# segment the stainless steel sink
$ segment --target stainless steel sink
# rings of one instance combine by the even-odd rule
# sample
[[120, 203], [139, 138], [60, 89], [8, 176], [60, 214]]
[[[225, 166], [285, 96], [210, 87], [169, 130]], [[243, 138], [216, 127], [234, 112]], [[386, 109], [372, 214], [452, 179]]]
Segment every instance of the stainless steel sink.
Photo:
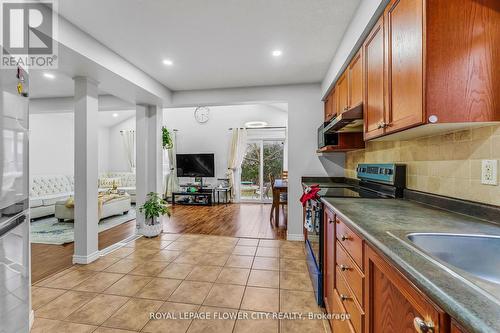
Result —
[[438, 233], [413, 233], [406, 236], [410, 241], [420, 249], [444, 263], [455, 267], [468, 273], [477, 278], [491, 282], [496, 284], [500, 284], [500, 236]]

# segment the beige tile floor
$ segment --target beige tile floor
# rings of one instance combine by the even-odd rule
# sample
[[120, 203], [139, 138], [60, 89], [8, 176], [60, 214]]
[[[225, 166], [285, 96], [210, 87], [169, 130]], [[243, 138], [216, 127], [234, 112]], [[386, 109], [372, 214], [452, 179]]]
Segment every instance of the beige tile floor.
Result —
[[[36, 315], [32, 333], [87, 332], [106, 333], [147, 332], [153, 333], [202, 332], [242, 332], [261, 333], [326, 332], [327, 322], [319, 320], [291, 320], [266, 318], [266, 314], [298, 312], [302, 313], [323, 311], [316, 305], [307, 269], [302, 242], [250, 239], [188, 234], [163, 234], [155, 239], [140, 238], [89, 265], [81, 266], [76, 265], [35, 284], [32, 291], [33, 307]], [[170, 314], [170, 318], [150, 319], [150, 313]], [[215, 315], [233, 316], [227, 319], [213, 319]], [[188, 313], [195, 318], [178, 319], [181, 314], [186, 318]], [[211, 317], [203, 319], [203, 315]]]

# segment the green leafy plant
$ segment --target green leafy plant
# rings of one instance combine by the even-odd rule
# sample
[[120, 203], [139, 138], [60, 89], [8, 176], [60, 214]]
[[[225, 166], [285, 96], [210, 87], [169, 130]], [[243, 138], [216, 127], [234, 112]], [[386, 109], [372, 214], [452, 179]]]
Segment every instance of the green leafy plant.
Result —
[[169, 208], [168, 210], [167, 202], [161, 198], [159, 194], [151, 191], [148, 195], [148, 199], [143, 206], [139, 208], [139, 211], [145, 214], [146, 222], [150, 222], [149, 225], [155, 224], [155, 218], [159, 218], [161, 216], [169, 213]]
[[163, 149], [171, 149], [173, 146], [173, 142], [169, 131], [166, 127], [162, 127], [162, 143]]

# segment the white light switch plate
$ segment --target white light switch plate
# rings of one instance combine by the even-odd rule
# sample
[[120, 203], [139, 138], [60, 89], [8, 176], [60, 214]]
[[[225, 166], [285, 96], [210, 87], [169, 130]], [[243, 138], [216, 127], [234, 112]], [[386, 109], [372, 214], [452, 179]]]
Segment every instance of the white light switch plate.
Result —
[[481, 182], [482, 184], [491, 185], [498, 185], [498, 160], [482, 160]]

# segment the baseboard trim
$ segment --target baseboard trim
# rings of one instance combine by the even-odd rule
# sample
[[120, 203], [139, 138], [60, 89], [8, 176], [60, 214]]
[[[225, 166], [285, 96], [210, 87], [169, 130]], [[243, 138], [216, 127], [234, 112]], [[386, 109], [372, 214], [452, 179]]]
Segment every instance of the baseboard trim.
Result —
[[287, 240], [292, 241], [304, 241], [304, 235], [302, 234], [295, 234], [287, 233]]
[[117, 243], [115, 243], [99, 251], [99, 255], [102, 257], [107, 255], [123, 247], [129, 242], [139, 238], [144, 237], [141, 235], [135, 234]]
[[100, 257], [100, 255], [99, 251], [97, 251], [87, 256], [75, 255], [73, 255], [73, 264], [88, 264], [96, 260]]

